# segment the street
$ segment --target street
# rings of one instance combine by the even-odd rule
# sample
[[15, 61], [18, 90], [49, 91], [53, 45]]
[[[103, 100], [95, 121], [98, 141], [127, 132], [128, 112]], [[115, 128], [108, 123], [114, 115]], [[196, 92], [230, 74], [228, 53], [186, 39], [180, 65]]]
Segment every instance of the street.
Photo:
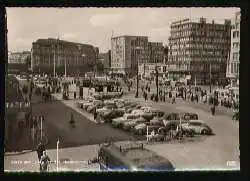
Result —
[[[166, 157], [177, 166], [178, 169], [195, 168], [200, 168], [202, 169], [210, 167], [223, 168], [227, 168], [227, 161], [238, 161], [239, 149], [238, 151], [239, 141], [239, 127], [238, 122], [231, 121], [231, 117], [221, 111], [220, 114], [212, 117], [210, 112], [196, 104], [190, 104], [177, 100], [177, 104], [166, 103], [160, 102], [156, 103], [151, 101], [145, 102], [143, 98], [134, 99], [134, 95], [130, 94], [123, 97], [122, 99], [133, 100], [142, 104], [154, 107], [165, 111], [166, 112], [189, 112], [198, 113], [200, 119], [206, 122], [214, 131], [215, 135], [205, 137], [198, 141], [182, 143], [169, 143], [159, 144], [153, 143], [146, 146], [150, 149]], [[62, 101], [54, 101], [40, 104], [34, 104], [33, 109], [33, 115], [45, 115], [45, 123], [48, 129], [48, 138], [49, 140], [48, 149], [55, 149], [58, 137], [60, 141], [60, 148], [77, 147], [85, 145], [92, 145], [102, 143], [108, 138], [111, 138], [115, 141], [128, 141], [132, 134], [113, 128], [107, 124], [97, 125], [72, 109], [64, 105]], [[68, 123], [71, 112], [73, 112], [77, 127], [72, 129], [70, 127]], [[9, 164], [5, 165], [6, 169], [13, 167]], [[71, 158], [71, 156], [65, 153], [67, 158]], [[6, 159], [12, 159], [9, 155]]]

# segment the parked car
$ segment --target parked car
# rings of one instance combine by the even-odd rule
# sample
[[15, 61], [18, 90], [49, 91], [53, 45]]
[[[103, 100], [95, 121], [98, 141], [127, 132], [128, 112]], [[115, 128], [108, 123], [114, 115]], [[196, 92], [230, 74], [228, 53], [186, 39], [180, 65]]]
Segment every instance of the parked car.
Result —
[[148, 130], [149, 134], [152, 130], [157, 130], [162, 126], [156, 125], [152, 125], [154, 126], [150, 125], [150, 124], [149, 122], [146, 122], [142, 123], [135, 125], [133, 129], [132, 130], [133, 133], [137, 135], [146, 135], [147, 133], [147, 128], [148, 126]]
[[143, 117], [138, 117], [140, 118], [136, 119], [124, 122], [125, 123], [121, 123], [123, 124], [123, 129], [128, 131], [132, 131], [133, 128], [138, 124], [147, 122], [147, 120]]
[[140, 115], [130, 114], [125, 114], [121, 117], [117, 117], [119, 118], [112, 119], [112, 126], [118, 128], [122, 127], [122, 124], [127, 121], [135, 119], [137, 119], [141, 116]]
[[101, 117], [102, 120], [106, 123], [111, 122], [113, 118], [114, 119], [120, 117], [122, 117], [124, 114], [124, 110], [120, 109], [113, 109], [115, 110], [111, 110], [104, 113]]
[[110, 111], [111, 110], [117, 109], [117, 106], [114, 104], [109, 104], [107, 105], [106, 105], [102, 108], [96, 110], [99, 115], [101, 115], [105, 114], [105, 113]]
[[104, 105], [103, 101], [99, 100], [95, 100], [92, 102], [93, 103], [89, 105], [87, 109], [87, 112], [92, 113], [96, 107], [97, 110], [98, 109], [102, 108]]
[[79, 108], [83, 108], [83, 104], [86, 102], [83, 100], [79, 100], [75, 103], [77, 104]]
[[89, 101], [85, 101], [82, 106], [82, 110], [83, 109], [87, 110], [88, 106], [92, 105], [93, 104], [93, 100], [87, 100]]
[[195, 135], [195, 131], [192, 127], [188, 127], [185, 125], [189, 122], [184, 120], [183, 121], [175, 120], [172, 121], [168, 121], [164, 123], [166, 124], [158, 130], [160, 134], [167, 135], [171, 133], [173, 131], [177, 131], [177, 127], [181, 128], [182, 130], [183, 135], [190, 136], [188, 137], [193, 137]]
[[213, 131], [204, 121], [200, 120], [190, 120], [186, 123], [188, 124], [183, 124], [182, 127], [184, 129], [190, 129], [194, 130], [195, 134], [210, 135], [214, 134], [213, 133]]

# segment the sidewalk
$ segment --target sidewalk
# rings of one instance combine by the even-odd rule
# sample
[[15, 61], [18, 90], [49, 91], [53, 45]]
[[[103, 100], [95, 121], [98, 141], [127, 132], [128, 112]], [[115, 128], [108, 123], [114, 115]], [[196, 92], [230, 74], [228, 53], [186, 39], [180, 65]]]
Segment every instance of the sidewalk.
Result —
[[78, 100], [75, 100], [71, 97], [73, 97], [73, 94], [69, 96], [71, 98], [68, 100], [63, 100], [62, 98], [62, 94], [60, 93], [55, 93], [57, 94], [52, 94], [52, 95], [55, 99], [60, 101], [65, 105], [70, 108], [71, 108], [83, 116], [87, 119], [95, 123], [93, 115], [86, 112], [82, 109], [78, 107], [77, 103], [75, 102]]
[[[59, 167], [58, 171], [75, 171], [79, 170], [83, 171], [97, 171], [99, 170], [99, 166], [98, 164], [94, 164], [88, 165], [88, 160], [92, 159], [96, 157], [97, 157], [98, 151], [98, 145], [89, 145], [87, 146], [76, 147], [70, 148], [63, 148], [59, 149], [59, 154], [58, 152], [59, 158]], [[39, 166], [38, 162], [37, 153], [35, 152], [28, 152], [21, 155], [5, 155], [4, 158], [4, 170], [7, 171], [16, 171], [35, 172], [39, 172]], [[51, 150], [47, 150], [47, 153], [51, 160], [51, 164], [49, 166], [49, 171], [52, 172], [57, 171], [56, 163], [57, 157], [56, 158], [57, 152], [56, 148]]]

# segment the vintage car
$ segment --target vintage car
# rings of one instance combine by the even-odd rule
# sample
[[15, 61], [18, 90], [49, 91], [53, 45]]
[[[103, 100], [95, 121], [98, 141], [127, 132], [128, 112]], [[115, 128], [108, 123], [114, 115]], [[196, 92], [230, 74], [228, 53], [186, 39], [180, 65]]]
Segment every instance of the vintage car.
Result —
[[194, 130], [195, 134], [209, 135], [213, 135], [214, 134], [213, 131], [204, 121], [200, 120], [189, 120], [186, 124], [182, 124], [182, 128], [183, 130], [187, 129], [191, 129]]
[[133, 128], [138, 124], [144, 123], [148, 121], [143, 117], [138, 117], [140, 118], [136, 119], [124, 122], [122, 125], [122, 128], [127, 131], [132, 131]]
[[133, 129], [132, 130], [133, 133], [137, 135], [146, 135], [148, 130], [149, 133], [150, 132], [153, 130], [157, 130], [162, 126], [157, 125], [151, 126], [149, 122], [145, 122], [143, 123], [142, 123], [135, 125]]
[[183, 135], [190, 136], [188, 137], [193, 137], [195, 135], [195, 131], [194, 129], [190, 127], [186, 127], [186, 124], [189, 122], [184, 120], [182, 121], [177, 120], [174, 120], [165, 122], [164, 121], [165, 125], [163, 127], [159, 128], [158, 132], [161, 134], [165, 135], [169, 135], [170, 134], [174, 131], [174, 132], [178, 132], [178, 127], [182, 129], [182, 131]]
[[117, 106], [114, 104], [109, 104], [105, 105], [105, 106], [101, 108], [96, 110], [97, 112], [97, 114], [101, 115], [106, 114], [104, 113], [111, 111], [109, 110], [117, 109]]
[[104, 105], [103, 101], [99, 100], [95, 100], [92, 102], [93, 103], [89, 105], [87, 109], [87, 112], [92, 113], [96, 107], [97, 110], [98, 109], [102, 108]]
[[140, 118], [140, 115], [130, 114], [125, 114], [121, 117], [117, 117], [119, 118], [112, 119], [112, 126], [116, 128], [118, 128], [122, 127], [123, 123], [127, 121]]
[[78, 107], [82, 109], [83, 108], [83, 104], [87, 101], [82, 100], [78, 100], [76, 103]]
[[102, 120], [106, 123], [108, 123], [112, 121], [112, 119], [113, 119], [123, 116], [125, 112], [123, 111], [125, 110], [119, 109], [112, 109], [114, 110], [110, 110], [104, 113], [101, 117]]

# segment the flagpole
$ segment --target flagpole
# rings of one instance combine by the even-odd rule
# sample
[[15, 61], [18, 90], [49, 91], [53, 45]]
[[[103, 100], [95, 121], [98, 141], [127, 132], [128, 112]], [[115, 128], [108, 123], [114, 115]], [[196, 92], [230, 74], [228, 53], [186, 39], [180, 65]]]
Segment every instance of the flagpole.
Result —
[[59, 169], [59, 158], [58, 154], [59, 150], [59, 140], [58, 138], [57, 145], [57, 162], [56, 160], [57, 166], [57, 172]]

